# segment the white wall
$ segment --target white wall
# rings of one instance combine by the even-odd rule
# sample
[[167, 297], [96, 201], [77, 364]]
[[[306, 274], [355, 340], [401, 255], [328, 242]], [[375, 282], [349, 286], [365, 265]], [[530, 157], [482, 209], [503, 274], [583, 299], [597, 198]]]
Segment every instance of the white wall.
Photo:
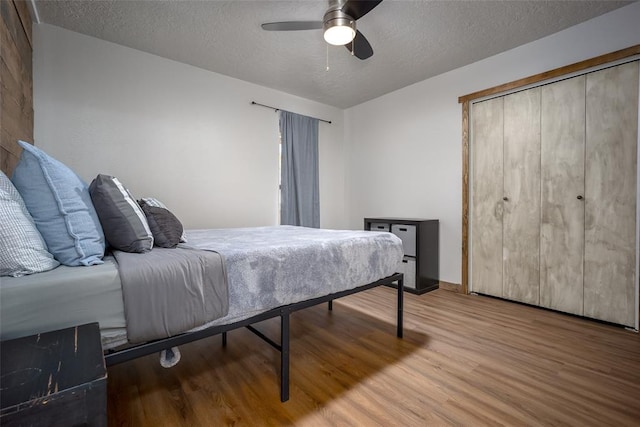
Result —
[[462, 184], [462, 132], [461, 107], [457, 101], [460, 96], [640, 43], [640, 2], [630, 5], [548, 37], [413, 85], [347, 110], [345, 116], [345, 138], [348, 148], [346, 201], [349, 218], [348, 227], [361, 227], [363, 216], [389, 216], [435, 218], [440, 219], [440, 280], [461, 284]]
[[275, 225], [278, 221], [278, 115], [272, 110], [250, 105], [252, 100], [292, 111], [333, 121], [333, 125], [320, 122], [320, 180], [321, 226], [328, 228], [345, 228], [346, 222], [344, 208], [344, 176], [343, 111], [339, 109], [252, 84], [45, 24], [34, 25], [34, 82], [35, 144], [70, 167], [89, 183], [99, 172], [117, 176], [136, 197], [150, 196], [159, 198], [179, 217], [187, 228], [200, 228]]
[[34, 26], [34, 80], [35, 144], [67, 164], [89, 182], [98, 172], [118, 175], [136, 196], [156, 196], [165, 202], [189, 228], [269, 225], [277, 223], [277, 115], [269, 110], [249, 105], [251, 100], [334, 121], [331, 125], [320, 123], [321, 226], [329, 228], [362, 228], [363, 217], [373, 216], [440, 218], [440, 280], [461, 283], [461, 107], [457, 101], [459, 96], [640, 43], [640, 3], [633, 4], [535, 42], [421, 82], [347, 110], [338, 109], [44, 24]]

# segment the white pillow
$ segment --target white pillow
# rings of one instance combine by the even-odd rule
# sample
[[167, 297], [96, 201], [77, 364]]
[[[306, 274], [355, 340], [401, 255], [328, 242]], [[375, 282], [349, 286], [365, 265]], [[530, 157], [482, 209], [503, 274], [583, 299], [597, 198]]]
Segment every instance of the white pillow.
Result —
[[7, 176], [0, 171], [0, 276], [10, 276], [17, 277], [50, 270], [60, 265], [47, 250], [46, 244], [38, 230], [19, 193]]

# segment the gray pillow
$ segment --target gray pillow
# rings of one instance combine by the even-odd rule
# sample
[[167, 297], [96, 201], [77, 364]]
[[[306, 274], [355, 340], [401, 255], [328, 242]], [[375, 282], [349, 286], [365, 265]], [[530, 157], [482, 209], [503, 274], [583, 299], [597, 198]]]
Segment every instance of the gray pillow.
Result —
[[181, 240], [181, 236], [183, 232], [183, 227], [179, 220], [167, 209], [159, 207], [150, 206], [142, 201], [141, 205], [142, 209], [145, 214], [154, 238], [154, 244], [159, 247], [166, 248], [175, 248]]
[[[163, 208], [168, 210], [167, 206], [159, 200], [155, 198], [148, 197], [142, 198], [141, 198], [138, 202], [141, 207], [143, 203], [149, 206], [151, 206]], [[184, 231], [184, 227], [183, 226], [183, 231], [180, 239], [180, 243], [186, 243], [187, 241], [186, 235]]]
[[104, 232], [107, 242], [114, 248], [122, 251], [142, 253], [152, 249], [154, 240], [144, 214], [133, 197], [117, 178], [101, 174], [94, 179], [89, 187], [89, 192]]

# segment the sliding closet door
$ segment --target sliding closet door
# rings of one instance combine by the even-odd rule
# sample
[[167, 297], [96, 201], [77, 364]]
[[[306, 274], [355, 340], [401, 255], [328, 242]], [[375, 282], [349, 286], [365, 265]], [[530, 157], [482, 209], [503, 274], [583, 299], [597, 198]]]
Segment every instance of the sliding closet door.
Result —
[[504, 179], [503, 254], [503, 297], [510, 299], [535, 305], [539, 304], [539, 251], [540, 229], [540, 87], [504, 96]]
[[473, 104], [472, 117], [472, 169], [471, 248], [471, 288], [475, 292], [502, 297], [502, 236], [503, 152], [503, 98], [497, 98]]
[[638, 105], [638, 61], [587, 74], [586, 91], [586, 139], [585, 250], [584, 315], [633, 327], [635, 320], [635, 283], [638, 279], [635, 271], [637, 171]]
[[541, 87], [541, 210], [540, 249], [540, 306], [580, 315], [583, 315], [583, 265], [584, 243], [584, 170], [585, 142], [585, 75]]

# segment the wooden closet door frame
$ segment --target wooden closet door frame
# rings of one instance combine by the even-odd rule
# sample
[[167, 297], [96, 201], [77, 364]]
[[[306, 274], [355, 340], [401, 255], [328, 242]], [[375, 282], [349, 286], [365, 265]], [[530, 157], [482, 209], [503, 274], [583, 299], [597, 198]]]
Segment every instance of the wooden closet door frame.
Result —
[[[471, 104], [483, 98], [502, 95], [509, 92], [536, 85], [548, 81], [556, 80], [574, 74], [585, 72], [590, 69], [621, 61], [640, 54], [640, 44], [568, 65], [490, 88], [459, 97], [458, 101], [462, 106], [462, 277], [461, 292], [465, 294], [469, 293], [469, 256], [470, 238], [469, 204], [470, 182], [469, 176], [470, 156], [470, 114]], [[636, 306], [639, 307], [639, 311], [636, 316], [636, 331], [638, 328], [638, 321], [640, 317], [640, 311], [638, 283], [640, 275], [636, 269]]]

